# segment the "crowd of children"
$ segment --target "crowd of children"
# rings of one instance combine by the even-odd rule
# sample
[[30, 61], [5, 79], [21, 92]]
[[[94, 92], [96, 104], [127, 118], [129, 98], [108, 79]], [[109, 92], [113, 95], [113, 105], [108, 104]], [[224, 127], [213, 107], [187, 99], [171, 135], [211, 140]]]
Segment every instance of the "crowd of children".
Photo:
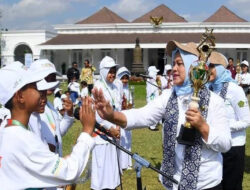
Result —
[[[168, 101], [162, 97], [174, 98], [170, 94], [175, 91], [179, 93], [183, 87], [186, 96], [190, 91], [190, 85], [178, 88], [175, 84], [179, 75], [173, 78], [172, 69], [177, 73], [176, 68], [181, 66], [166, 64], [162, 76], [158, 75], [159, 71], [155, 66], [149, 66], [146, 84], [146, 96], [147, 106], [138, 111], [133, 108], [134, 99], [129, 86], [131, 72], [125, 67], [119, 67], [113, 58], [106, 56], [101, 60], [99, 67], [100, 79], [96, 81], [93, 80], [93, 73], [96, 69], [86, 61], [85, 67], [82, 71], [80, 84], [77, 78], [73, 76], [68, 82], [67, 88], [64, 92], [56, 78], [60, 74], [55, 70], [55, 65], [45, 58], [34, 61], [28, 69], [19, 62], [13, 62], [0, 69], [0, 102], [2, 106], [0, 112], [0, 188], [5, 189], [28, 189], [32, 188], [54, 190], [61, 186], [74, 183], [81, 176], [92, 150], [91, 175], [91, 189], [95, 190], [108, 189], [116, 189], [121, 183], [121, 177], [124, 171], [132, 169], [132, 158], [101, 137], [98, 133], [104, 135], [103, 131], [93, 128], [96, 122], [109, 133], [109, 138], [130, 151], [132, 144], [132, 131], [124, 129], [124, 122], [128, 122], [128, 129], [132, 129], [132, 126], [147, 126], [152, 130], [157, 130], [156, 125], [162, 122], [162, 118], [166, 119], [168, 115], [164, 115]], [[231, 132], [234, 143], [230, 153], [241, 155], [240, 161], [244, 162], [245, 129], [250, 124], [247, 100], [242, 89], [236, 83], [225, 68], [228, 63], [211, 59], [209, 67], [212, 73], [209, 85], [213, 91], [225, 99], [226, 106], [228, 101], [233, 106], [227, 108], [234, 120], [230, 124]], [[63, 158], [62, 145], [62, 138], [74, 123], [74, 110], [80, 106], [79, 118], [83, 128], [71, 153]], [[99, 108], [98, 99], [101, 93], [101, 102], [109, 101], [109, 113], [123, 113], [119, 119], [113, 120], [105, 116], [104, 111]], [[242, 74], [236, 77], [240, 78], [239, 85], [243, 87], [249, 86], [248, 77], [249, 73], [245, 72], [244, 68], [249, 65], [245, 60], [242, 64]], [[182, 57], [188, 62], [188, 58], [196, 59], [193, 52], [184, 55], [179, 48], [175, 59]], [[232, 170], [227, 170], [225, 174], [224, 184], [230, 180]], [[154, 119], [145, 118], [149, 111], [150, 106], [156, 111], [149, 116]], [[226, 138], [223, 151], [229, 148], [230, 141]], [[160, 180], [166, 188], [169, 184], [160, 175]], [[53, 104], [46, 99], [50, 95], [54, 95]], [[167, 145], [168, 135], [163, 136], [163, 144]], [[241, 186], [243, 177], [239, 177], [237, 185]], [[233, 169], [242, 175], [243, 164], [239, 170]], [[227, 153], [222, 155], [226, 161], [228, 157]], [[161, 106], [158, 102], [163, 102], [166, 107]], [[91, 90], [94, 86], [94, 98]], [[136, 118], [138, 113], [142, 118]], [[160, 169], [165, 170], [165, 164]], [[196, 181], [196, 186], [202, 184]], [[229, 160], [226, 164], [233, 164]], [[181, 117], [185, 118], [183, 111]], [[132, 119], [127, 121], [126, 117]], [[167, 126], [168, 121], [163, 124]], [[178, 177], [179, 174], [172, 174]], [[228, 169], [225, 164], [224, 169]]]

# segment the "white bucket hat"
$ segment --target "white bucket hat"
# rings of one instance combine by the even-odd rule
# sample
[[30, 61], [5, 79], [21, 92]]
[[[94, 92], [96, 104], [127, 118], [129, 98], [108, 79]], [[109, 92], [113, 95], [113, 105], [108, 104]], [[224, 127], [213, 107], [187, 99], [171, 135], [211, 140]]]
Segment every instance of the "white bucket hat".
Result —
[[247, 65], [245, 66], [249, 67], [249, 65], [248, 61], [245, 60], [241, 62], [241, 65]]
[[165, 70], [168, 71], [168, 70], [172, 70], [172, 66], [170, 64], [166, 64], [165, 66]]
[[120, 79], [125, 75], [128, 75], [130, 78], [131, 74], [130, 72], [126, 67], [122, 67], [118, 69], [116, 76]]
[[160, 71], [154, 66], [151, 66], [148, 68], [148, 72], [155, 72], [156, 73]]
[[0, 69], [0, 102], [3, 106], [4, 105], [12, 98], [14, 94], [24, 86], [31, 83], [39, 81], [43, 78], [40, 77], [40, 78], [36, 75], [28, 70], [22, 63], [18, 62], [13, 62]]
[[106, 56], [101, 60], [100, 64], [99, 69], [100, 67], [100, 70], [104, 68], [110, 68], [118, 66], [119, 65], [115, 63], [114, 59], [108, 56]]
[[59, 76], [61, 76], [62, 75], [58, 72], [57, 72], [55, 67], [53, 63], [46, 59], [40, 59], [35, 61], [30, 65], [29, 70], [31, 72], [38, 77], [41, 81], [37, 83], [37, 86], [38, 90], [44, 90], [51, 89], [55, 88], [59, 86], [59, 81], [53, 82], [47, 82], [44, 78], [49, 75], [53, 73], [54, 73]]
[[60, 88], [56, 88], [54, 91], [54, 95], [58, 92], [62, 90]]

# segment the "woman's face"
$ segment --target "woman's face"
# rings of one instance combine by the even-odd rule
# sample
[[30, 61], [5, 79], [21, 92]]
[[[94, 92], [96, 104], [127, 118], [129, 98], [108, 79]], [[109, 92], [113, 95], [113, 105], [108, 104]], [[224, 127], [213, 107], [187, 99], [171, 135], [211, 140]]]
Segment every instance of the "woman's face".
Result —
[[186, 76], [184, 63], [181, 57], [180, 53], [176, 53], [173, 61], [173, 70], [172, 68], [173, 76], [173, 81], [174, 85], [175, 85], [179, 86], [183, 84], [184, 81]]
[[125, 87], [127, 85], [129, 80], [129, 76], [128, 75], [124, 75], [121, 79], [122, 82]]
[[212, 82], [216, 79], [216, 69], [214, 64], [209, 64], [209, 69], [211, 73], [210, 76], [209, 81]]
[[113, 83], [116, 77], [116, 67], [112, 67], [112, 69], [111, 67], [107, 75], [106, 79], [109, 83]]

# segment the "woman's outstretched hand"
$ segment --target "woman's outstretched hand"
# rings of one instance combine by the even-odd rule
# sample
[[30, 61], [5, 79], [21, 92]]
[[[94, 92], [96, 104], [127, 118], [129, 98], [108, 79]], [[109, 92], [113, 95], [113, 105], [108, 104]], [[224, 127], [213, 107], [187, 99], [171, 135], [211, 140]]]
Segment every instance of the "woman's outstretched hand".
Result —
[[104, 98], [103, 91], [101, 89], [99, 90], [96, 88], [95, 87], [92, 91], [92, 94], [94, 98], [94, 101], [95, 107], [98, 113], [101, 118], [110, 121], [112, 121], [114, 116], [114, 112], [112, 107], [109, 102]]

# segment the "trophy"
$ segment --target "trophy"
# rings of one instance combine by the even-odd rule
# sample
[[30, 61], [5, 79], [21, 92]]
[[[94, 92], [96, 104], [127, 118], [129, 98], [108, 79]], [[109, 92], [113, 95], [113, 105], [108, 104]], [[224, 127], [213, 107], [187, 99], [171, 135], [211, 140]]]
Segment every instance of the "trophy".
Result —
[[[192, 65], [190, 68], [189, 74], [193, 89], [193, 94], [191, 98], [191, 102], [189, 104], [189, 108], [199, 108], [199, 104], [200, 99], [198, 96], [199, 90], [204, 87], [204, 85], [208, 82], [210, 74], [210, 73], [207, 66], [206, 67], [206, 63], [212, 51], [214, 50], [215, 46], [215, 38], [212, 33], [214, 29], [207, 29], [206, 27], [206, 32], [202, 34], [202, 38], [197, 48], [197, 49], [199, 53], [199, 58], [198, 65], [194, 67]], [[194, 145], [194, 143], [196, 135], [197, 130], [193, 127], [192, 127], [190, 123], [186, 121], [181, 127], [179, 137], [178, 135], [177, 140], [179, 144], [188, 145]]]

